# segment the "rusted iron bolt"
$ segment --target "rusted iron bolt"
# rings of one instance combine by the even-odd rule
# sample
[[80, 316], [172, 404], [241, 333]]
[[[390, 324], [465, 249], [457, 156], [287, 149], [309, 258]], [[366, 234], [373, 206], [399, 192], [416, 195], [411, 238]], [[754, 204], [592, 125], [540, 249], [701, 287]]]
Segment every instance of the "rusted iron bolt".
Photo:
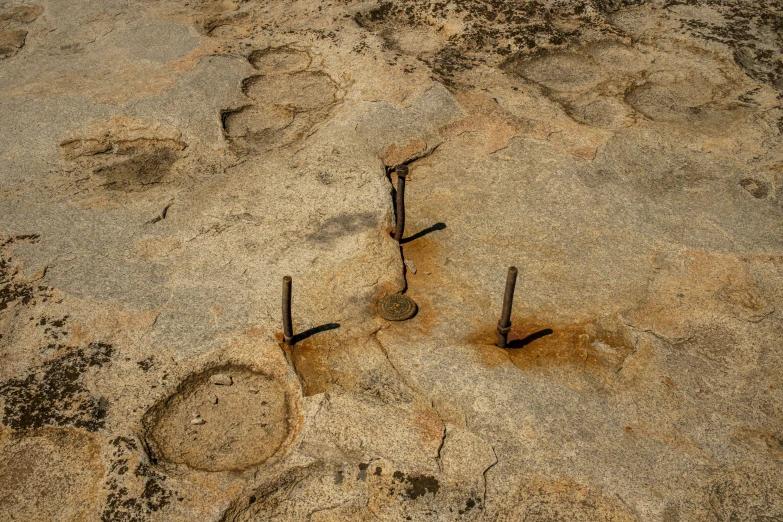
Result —
[[515, 287], [518, 271], [516, 267], [512, 266], [508, 270], [506, 285], [501, 316], [497, 326], [498, 341], [497, 346], [501, 348], [505, 348], [507, 343], [508, 335], [511, 329], [511, 322], [510, 320]]
[[291, 309], [292, 280], [290, 276], [284, 276], [283, 279], [282, 306], [282, 317], [284, 333], [284, 343], [290, 346], [293, 345], [293, 333]]
[[405, 222], [404, 199], [405, 182], [408, 174], [408, 165], [401, 165], [396, 168], [397, 181], [396, 198], [396, 226], [394, 238], [395, 240], [400, 241], [403, 237]]

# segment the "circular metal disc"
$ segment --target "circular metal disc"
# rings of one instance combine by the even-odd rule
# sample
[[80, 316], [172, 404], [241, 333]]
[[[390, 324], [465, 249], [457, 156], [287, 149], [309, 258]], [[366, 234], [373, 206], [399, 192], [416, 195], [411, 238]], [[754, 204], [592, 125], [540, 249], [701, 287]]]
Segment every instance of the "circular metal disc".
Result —
[[382, 318], [391, 321], [402, 321], [407, 320], [415, 316], [417, 312], [417, 304], [410, 298], [404, 295], [398, 294], [393, 294], [380, 299], [378, 303], [378, 312]]

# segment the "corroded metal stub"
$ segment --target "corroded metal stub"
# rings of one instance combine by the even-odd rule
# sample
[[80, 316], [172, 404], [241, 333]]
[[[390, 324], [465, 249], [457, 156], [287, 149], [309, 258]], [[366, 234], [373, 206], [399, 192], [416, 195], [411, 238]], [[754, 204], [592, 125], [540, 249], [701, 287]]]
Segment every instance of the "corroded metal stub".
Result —
[[399, 294], [393, 294], [380, 299], [378, 303], [378, 312], [382, 318], [391, 321], [402, 321], [407, 320], [415, 316], [418, 309], [417, 305], [410, 297]]

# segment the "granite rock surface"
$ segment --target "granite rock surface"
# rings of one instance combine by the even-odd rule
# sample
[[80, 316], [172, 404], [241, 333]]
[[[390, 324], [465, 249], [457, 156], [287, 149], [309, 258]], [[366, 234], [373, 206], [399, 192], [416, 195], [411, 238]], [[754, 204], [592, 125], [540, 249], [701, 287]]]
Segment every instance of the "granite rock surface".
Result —
[[[783, 4], [778, 0], [398, 0], [26, 1], [0, 1], [0, 433], [0, 520], [135, 521], [681, 521], [783, 521]], [[506, 270], [519, 267], [508, 349], [495, 346]], [[409, 321], [386, 322], [375, 311], [380, 297], [402, 292], [416, 301], [419, 313]], [[293, 277], [294, 347], [283, 345], [280, 301], [282, 276]], [[394, 241], [396, 167], [407, 164], [405, 239]]]

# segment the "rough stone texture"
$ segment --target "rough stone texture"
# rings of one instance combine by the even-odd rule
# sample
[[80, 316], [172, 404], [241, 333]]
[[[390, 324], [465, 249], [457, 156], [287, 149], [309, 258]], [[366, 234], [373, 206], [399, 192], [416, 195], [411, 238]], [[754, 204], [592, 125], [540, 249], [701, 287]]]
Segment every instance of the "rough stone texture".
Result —
[[5, 432], [0, 443], [0, 483], [3, 493], [0, 502], [0, 517], [4, 520], [74, 520], [89, 519], [92, 506], [89, 500], [97, 496], [98, 485], [105, 471], [100, 462], [100, 445], [96, 438], [81, 431], [67, 428], [48, 428], [43, 430], [12, 433]]
[[[181, 385], [177, 394], [149, 413], [145, 423], [150, 426], [147, 435], [151, 448], [161, 459], [176, 463], [183, 463], [193, 468], [214, 471], [242, 469], [265, 462], [277, 452], [290, 433], [288, 419], [296, 414], [290, 410], [285, 389], [275, 379], [242, 367], [231, 367], [232, 379], [237, 381], [230, 387], [224, 387], [231, 382], [225, 379], [215, 380], [213, 374], [208, 380], [202, 375], [193, 376]], [[215, 385], [222, 385], [220, 390], [214, 390]]]
[[[783, 57], [783, 4], [777, 0], [523, 0], [168, 1], [0, 2], [0, 429], [0, 520], [169, 521], [521, 520], [768, 521], [783, 519]], [[520, 268], [508, 350], [494, 346], [506, 271], [511, 264]], [[419, 313], [409, 321], [390, 324], [375, 313], [380, 297], [402, 292], [416, 301]], [[395, 166], [408, 164], [405, 240], [393, 241]], [[295, 347], [282, 345], [280, 297], [282, 276], [292, 275]]]

